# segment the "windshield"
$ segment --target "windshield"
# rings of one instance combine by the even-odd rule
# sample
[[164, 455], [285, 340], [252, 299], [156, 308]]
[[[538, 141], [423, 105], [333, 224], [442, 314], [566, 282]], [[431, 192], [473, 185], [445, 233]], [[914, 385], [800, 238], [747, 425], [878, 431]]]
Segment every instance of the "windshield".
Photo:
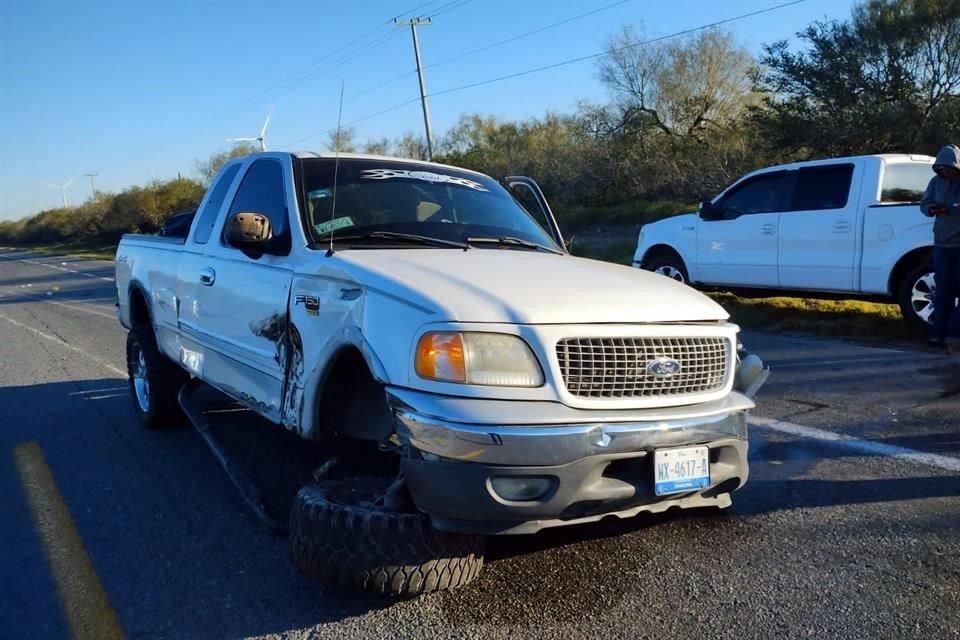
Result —
[[[488, 237], [513, 237], [557, 250], [555, 241], [537, 222], [503, 187], [487, 176], [439, 166], [354, 158], [340, 159], [337, 174], [336, 208], [333, 212], [334, 159], [324, 158], [302, 160], [305, 221], [313, 242], [329, 242], [329, 234], [351, 239], [382, 231], [417, 235], [435, 239], [463, 243], [467, 238]], [[516, 248], [521, 244], [484, 244], [491, 248]], [[383, 234], [377, 239], [384, 240], [390, 234]]]

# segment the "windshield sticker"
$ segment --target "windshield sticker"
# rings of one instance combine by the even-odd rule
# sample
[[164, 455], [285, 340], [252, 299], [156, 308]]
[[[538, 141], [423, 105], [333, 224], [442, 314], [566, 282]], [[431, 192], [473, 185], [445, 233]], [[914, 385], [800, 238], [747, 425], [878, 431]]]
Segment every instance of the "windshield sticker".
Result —
[[360, 177], [363, 178], [377, 180], [383, 180], [396, 178], [418, 180], [433, 183], [442, 183], [456, 185], [466, 187], [478, 191], [488, 192], [488, 189], [481, 184], [475, 181], [445, 174], [441, 174], [425, 171], [417, 171], [386, 169], [369, 169], [363, 171]]
[[322, 235], [329, 232], [349, 227], [354, 226], [354, 221], [348, 216], [340, 217], [323, 223], [317, 224], [314, 227], [317, 234]]

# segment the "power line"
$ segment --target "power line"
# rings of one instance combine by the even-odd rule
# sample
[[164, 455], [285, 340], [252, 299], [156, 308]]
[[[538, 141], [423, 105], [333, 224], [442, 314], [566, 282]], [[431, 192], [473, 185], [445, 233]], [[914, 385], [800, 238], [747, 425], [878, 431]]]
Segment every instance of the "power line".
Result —
[[[243, 99], [238, 107], [234, 107], [229, 113], [235, 113], [237, 108], [241, 108], [254, 104], [270, 94], [275, 88], [293, 86], [311, 76], [310, 71], [322, 63], [348, 49], [352, 48], [371, 35], [391, 24], [395, 18], [390, 18], [346, 43], [339, 46], [317, 59], [247, 98]], [[428, 2], [420, 3], [406, 13], [412, 13], [438, 1], [439, 0], [432, 0]], [[360, 46], [373, 48], [386, 39], [381, 38], [372, 42]], [[334, 63], [339, 64], [340, 60]]]
[[[622, 47], [606, 50], [592, 54], [569, 59], [517, 72], [466, 84], [427, 94], [428, 98], [452, 93], [528, 75], [565, 66], [615, 53], [645, 46], [666, 40], [706, 30], [803, 3], [808, 0], [793, 0], [788, 2], [742, 14], [696, 27], [679, 31]], [[350, 126], [399, 109], [419, 101], [419, 97], [392, 106], [349, 123], [345, 126]], [[334, 130], [326, 130], [297, 140], [282, 146], [288, 147], [329, 133]]]
[[[188, 130], [186, 134], [192, 134], [215, 122], [255, 104], [269, 94], [270, 90], [286, 83], [295, 76], [299, 76], [305, 70], [313, 67], [346, 49], [352, 47], [365, 38], [391, 24], [396, 17], [392, 17], [337, 48], [331, 51], [309, 65], [303, 67], [286, 78], [246, 98], [240, 100], [238, 104], [205, 120], [201, 121], [198, 125]], [[339, 60], [334, 64], [341, 64], [367, 52], [389, 39], [400, 35], [392, 31], [388, 36], [364, 45], [359, 52], [351, 52], [352, 56], [344, 60]], [[408, 15], [434, 4], [441, 0], [430, 0], [418, 4], [400, 15]], [[162, 150], [173, 148], [186, 141], [182, 141], [161, 146], [141, 155], [155, 154]], [[98, 168], [102, 172], [125, 163], [126, 159]], [[471, 0], [459, 0], [462, 2]]]
[[473, 0], [454, 0], [434, 10], [434, 12], [425, 18], [431, 19], [451, 10], [456, 9], [472, 1]]
[[[347, 54], [347, 57], [336, 60], [313, 72], [295, 79], [295, 83], [282, 89], [273, 95], [274, 100], [278, 96], [297, 88], [307, 81], [314, 79], [336, 68], [345, 63], [362, 56], [390, 40], [399, 36], [399, 32], [392, 32], [373, 41], [360, 46], [357, 50]], [[466, 5], [473, 0], [454, 0], [437, 8], [434, 12], [424, 19], [428, 21], [435, 17]], [[412, 14], [416, 9], [404, 13], [406, 15]], [[434, 3], [429, 2], [419, 6], [422, 7]], [[389, 22], [393, 23], [400, 18], [395, 18]], [[358, 97], [353, 96], [345, 101]], [[404, 74], [405, 77], [412, 74]]]
[[806, 2], [808, 0], [792, 0], [792, 1], [707, 24], [658, 37], [638, 43], [604, 51], [533, 68], [522, 71], [451, 88], [430, 94], [430, 97], [438, 96], [528, 75], [535, 73], [597, 58], [612, 53], [616, 53], [713, 28], [741, 20]]
[[[631, 0], [618, 0], [618, 1], [587, 12], [583, 13], [505, 39], [423, 66], [424, 71], [429, 69], [515, 41], [589, 16], [629, 2]], [[412, 70], [375, 85], [346, 98], [345, 103], [377, 91], [416, 74], [417, 70]], [[312, 117], [316, 114], [337, 107], [335, 102], [315, 110], [312, 114], [292, 121], [295, 122]]]
[[444, 59], [426, 66], [427, 69], [445, 64], [518, 40], [592, 15], [629, 2], [631, 0], [620, 0], [615, 2], [581, 14], [567, 18], [563, 20], [496, 42]]

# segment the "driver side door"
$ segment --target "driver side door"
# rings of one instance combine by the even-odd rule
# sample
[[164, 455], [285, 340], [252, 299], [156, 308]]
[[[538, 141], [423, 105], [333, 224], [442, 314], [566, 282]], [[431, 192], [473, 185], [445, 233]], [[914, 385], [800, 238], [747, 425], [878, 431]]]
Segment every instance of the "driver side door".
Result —
[[697, 227], [697, 281], [708, 284], [750, 287], [778, 287], [778, 240], [780, 217], [788, 199], [790, 190], [790, 179], [788, 171], [776, 171], [751, 177], [734, 186], [713, 203], [713, 208], [719, 214], [708, 219], [702, 215]]
[[289, 243], [278, 242], [279, 249], [273, 254], [251, 255], [229, 244], [224, 233], [225, 224], [234, 214], [250, 212], [268, 217], [276, 236], [281, 239], [289, 237], [290, 226], [286, 184], [292, 180], [289, 167], [273, 157], [255, 160], [245, 172], [227, 209], [212, 232], [203, 252], [193, 264], [194, 271], [183, 276], [193, 279], [193, 296], [182, 309], [182, 323], [202, 349], [195, 371], [202, 379], [244, 403], [269, 419], [279, 423], [288, 338], [288, 303], [293, 274], [289, 252]]

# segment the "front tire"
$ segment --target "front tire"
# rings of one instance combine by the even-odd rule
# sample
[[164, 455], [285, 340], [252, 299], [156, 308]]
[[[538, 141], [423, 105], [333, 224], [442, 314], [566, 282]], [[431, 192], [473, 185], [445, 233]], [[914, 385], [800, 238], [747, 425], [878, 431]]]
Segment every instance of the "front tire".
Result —
[[159, 351], [152, 329], [149, 325], [140, 324], [133, 327], [128, 333], [126, 347], [129, 385], [135, 413], [144, 425], [151, 429], [156, 429], [181, 424], [185, 419], [179, 405], [177, 395], [181, 387], [188, 379], [186, 372]]
[[466, 585], [477, 577], [482, 567], [485, 538], [480, 536], [453, 534], [434, 530], [425, 514], [389, 511], [378, 505], [390, 479], [367, 477], [354, 477], [328, 480], [302, 487], [291, 510], [289, 540], [291, 559], [300, 572], [329, 586], [399, 596], [412, 596]]
[[665, 276], [677, 281], [685, 284], [689, 283], [688, 273], [682, 258], [674, 253], [666, 252], [662, 252], [653, 255], [645, 261], [644, 266], [645, 269]]
[[897, 293], [897, 300], [905, 320], [918, 329], [928, 332], [932, 326], [932, 317], [935, 288], [933, 264], [927, 263], [921, 263], [910, 269], [901, 281]]

